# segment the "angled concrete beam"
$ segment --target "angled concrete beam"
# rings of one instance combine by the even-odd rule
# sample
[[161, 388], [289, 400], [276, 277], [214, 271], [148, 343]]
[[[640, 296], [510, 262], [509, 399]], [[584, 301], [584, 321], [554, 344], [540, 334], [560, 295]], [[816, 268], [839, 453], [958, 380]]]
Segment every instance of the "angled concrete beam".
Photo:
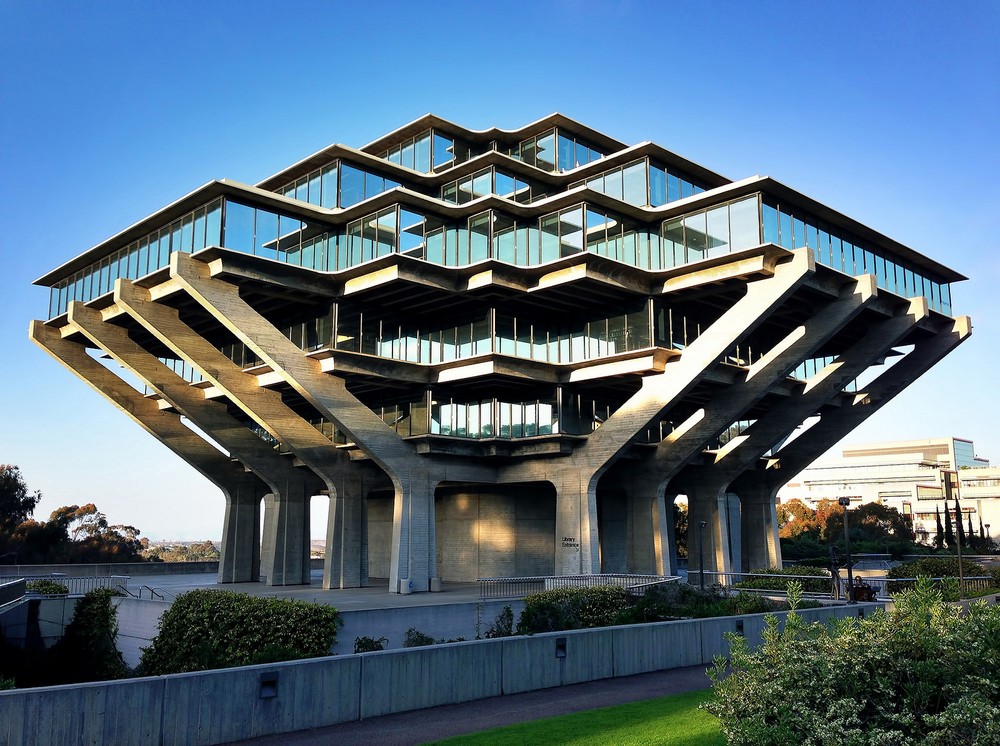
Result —
[[88, 354], [84, 345], [64, 339], [58, 330], [48, 327], [39, 321], [32, 321], [29, 337], [75, 375], [218, 487], [226, 498], [226, 515], [219, 573], [219, 582], [242, 582], [256, 580], [259, 567], [258, 519], [260, 498], [268, 489], [265, 483], [223, 454], [182, 423], [180, 415], [160, 409], [156, 402], [147, 398]]

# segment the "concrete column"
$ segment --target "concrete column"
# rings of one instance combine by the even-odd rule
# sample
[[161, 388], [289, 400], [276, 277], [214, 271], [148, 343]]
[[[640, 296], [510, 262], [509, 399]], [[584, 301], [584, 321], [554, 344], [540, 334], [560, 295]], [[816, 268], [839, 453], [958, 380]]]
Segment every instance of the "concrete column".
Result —
[[776, 489], [771, 489], [762, 484], [756, 489], [746, 486], [739, 492], [742, 509], [742, 549], [743, 571], [748, 572], [761, 568], [780, 567], [782, 562], [776, 506]]
[[303, 484], [288, 486], [287, 493], [274, 496], [271, 520], [265, 520], [265, 542], [269, 550], [269, 565], [265, 566], [263, 571], [267, 578], [267, 584], [271, 586], [310, 584], [309, 530], [310, 526], [310, 496]]
[[[676, 573], [676, 553], [672, 504], [666, 498], [664, 491], [667, 483], [656, 477], [633, 476], [625, 482], [628, 493], [628, 562], [627, 571], [631, 573], [668, 575]], [[635, 473], [633, 469], [615, 471], [614, 475]]]
[[417, 592], [430, 591], [432, 580], [437, 581], [434, 497], [436, 483], [427, 473], [410, 473], [403, 479], [394, 479], [393, 532], [390, 565], [389, 592]]
[[330, 495], [329, 512], [327, 526], [323, 587], [327, 589], [360, 587], [368, 585], [368, 572], [366, 560], [365, 537], [367, 526], [367, 513], [364, 495], [364, 482], [360, 469], [356, 466], [352, 469], [345, 469], [342, 477], [336, 485], [336, 492]]
[[261, 533], [261, 544], [260, 553], [261, 569], [260, 574], [266, 582], [269, 578], [268, 573], [272, 570], [274, 563], [274, 540], [276, 533], [275, 525], [276, 515], [276, 499], [274, 493], [266, 493], [262, 499], [263, 519]]
[[[688, 521], [688, 577], [691, 584], [700, 585], [701, 561], [704, 557], [705, 572], [733, 572], [733, 566], [730, 548], [730, 495], [724, 491], [698, 489], [687, 492], [689, 510]], [[705, 585], [724, 582], [717, 576], [705, 576]], [[706, 524], [705, 530], [700, 530], [700, 524], [703, 520]], [[704, 547], [702, 552], [702, 540], [704, 540]]]
[[596, 479], [585, 480], [582, 475], [569, 473], [555, 484], [556, 492], [555, 551], [555, 575], [596, 574], [600, 572], [599, 540], [596, 501]]
[[218, 581], [220, 583], [243, 582], [254, 582], [258, 580], [261, 556], [260, 529], [260, 496], [256, 489], [244, 489], [241, 485], [236, 489], [227, 491]]

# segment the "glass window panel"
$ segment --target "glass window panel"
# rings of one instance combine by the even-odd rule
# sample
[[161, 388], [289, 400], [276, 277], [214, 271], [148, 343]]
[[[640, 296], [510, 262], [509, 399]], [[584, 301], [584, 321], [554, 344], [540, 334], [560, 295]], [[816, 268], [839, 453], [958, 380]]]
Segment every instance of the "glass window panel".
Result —
[[423, 259], [424, 227], [424, 216], [407, 210], [400, 207], [400, 232], [399, 251]]
[[519, 179], [515, 179], [515, 200], [519, 202], [529, 202], [531, 198], [531, 193], [530, 186], [525, 182]]
[[456, 181], [447, 184], [442, 187], [441, 198], [445, 201], [458, 204], [458, 182]]
[[876, 276], [878, 279], [878, 284], [883, 287], [885, 286], [886, 261], [884, 256], [880, 255], [876, 257]]
[[321, 184], [321, 175], [319, 170], [310, 174], [308, 184], [308, 202], [315, 205], [321, 205], [321, 195], [322, 191]]
[[800, 248], [806, 246], [805, 226], [802, 220], [797, 218], [793, 218], [792, 226], [793, 234], [793, 248]]
[[738, 250], [759, 245], [761, 241], [760, 234], [760, 222], [758, 214], [758, 201], [756, 196], [729, 205], [731, 238], [731, 250]]
[[559, 257], [583, 251], [583, 223], [584, 217], [583, 208], [577, 208], [564, 211], [559, 215], [560, 229], [560, 238]]
[[707, 223], [705, 240], [706, 256], [710, 257], [724, 255], [730, 251], [729, 215], [727, 206], [722, 206], [708, 211], [706, 215], [706, 223]]
[[444, 137], [434, 132], [433, 139], [433, 157], [434, 169], [450, 163], [454, 158], [453, 148], [454, 144], [452, 140]]
[[469, 219], [470, 261], [473, 263], [487, 259], [489, 254], [489, 236], [491, 217], [492, 212], [486, 212]]
[[189, 215], [183, 218], [181, 232], [181, 251], [190, 253], [192, 249], [193, 239], [193, 217]]
[[762, 206], [763, 242], [776, 244], [780, 243], [778, 210], [765, 202]]
[[793, 244], [792, 219], [790, 215], [783, 211], [779, 211], [780, 225], [780, 245], [787, 249], [793, 248]]
[[952, 305], [950, 289], [950, 285], [946, 284], [941, 284], [941, 300], [942, 312], [949, 316], [952, 315]]
[[414, 144], [412, 139], [403, 145], [401, 152], [401, 157], [400, 162], [403, 167], [414, 168]]
[[254, 247], [254, 209], [244, 205], [226, 200], [225, 246], [231, 249], [249, 253], [253, 253]]
[[377, 244], [375, 250], [375, 256], [384, 256], [389, 254], [395, 252], [397, 240], [397, 211], [395, 207], [391, 207], [378, 213], [377, 222]]
[[307, 201], [308, 193], [308, 184], [307, 179], [303, 178], [296, 181], [296, 186], [294, 198], [299, 201]]
[[[148, 239], [144, 237], [138, 244], [138, 275], [143, 276], [150, 271], [149, 264], [149, 256]], [[99, 267], [98, 269], [98, 277], [99, 275]], [[98, 280], [98, 285], [100, 284]]]
[[334, 164], [323, 169], [321, 173], [321, 196], [319, 204], [325, 208], [333, 208], [337, 207], [337, 184], [338, 166]]
[[666, 203], [666, 173], [663, 169], [650, 165], [649, 168], [649, 204], [654, 207], [660, 206]]
[[545, 262], [559, 258], [559, 218], [558, 214], [547, 215], [540, 219], [541, 245], [541, 250], [540, 261]]
[[703, 211], [684, 218], [685, 236], [685, 243], [688, 261], [698, 261], [706, 256], [708, 247], [706, 215]]
[[684, 198], [692, 196], [695, 193], [693, 185], [689, 182], [683, 179], [681, 181], [681, 197]]
[[623, 174], [623, 197], [626, 202], [633, 205], [644, 206], [648, 204], [646, 179], [647, 175], [646, 160], [643, 160], [625, 167]]
[[341, 164], [340, 207], [349, 207], [363, 200], [365, 192], [365, 172], [346, 164]]
[[414, 145], [414, 169], [425, 174], [430, 171], [430, 155], [431, 145], [430, 132], [428, 131], [417, 138]]
[[514, 195], [516, 182], [514, 178], [501, 172], [495, 172], [495, 193], [500, 196], [506, 197], [510, 197]]
[[576, 161], [575, 152], [575, 145], [574, 141], [559, 133], [558, 138], [558, 164], [560, 171], [566, 171], [571, 170], [580, 164]]
[[550, 171], [554, 171], [556, 167], [555, 136], [554, 130], [549, 132], [537, 138], [537, 150], [535, 156], [535, 165], [542, 170]]
[[278, 239], [278, 216], [268, 211], [262, 210], [256, 210], [256, 229], [253, 253], [273, 259], [277, 259]]
[[206, 215], [203, 207], [195, 212], [193, 227], [193, 250], [199, 250], [205, 248], [205, 233]]
[[618, 200], [623, 200], [623, 175], [621, 169], [616, 169], [605, 174], [604, 179], [604, 193]]
[[[664, 249], [668, 262], [672, 262], [672, 266], [677, 266], [683, 264], [687, 261], [684, 245], [684, 228], [682, 220], [676, 219], [671, 221], [666, 222], [664, 228]], [[659, 268], [658, 264], [655, 268]]]
[[222, 245], [221, 232], [222, 200], [220, 199], [209, 204], [206, 217], [206, 229], [205, 246], [217, 246]]
[[907, 267], [904, 272], [904, 279], [906, 288], [905, 297], [912, 297], [918, 295], [916, 287], [914, 272]]
[[678, 176], [668, 173], [667, 176], [667, 201], [670, 202], [675, 201], [681, 198], [680, 180]]
[[472, 183], [472, 190], [473, 198], [484, 196], [492, 193], [492, 169], [486, 169], [474, 175]]
[[179, 220], [169, 226], [171, 252], [183, 251], [181, 240], [181, 226]]
[[494, 239], [494, 258], [512, 264], [516, 263], [515, 225], [513, 219], [504, 215], [494, 213], [493, 235]]
[[596, 159], [596, 155], [584, 144], [576, 141], [575, 146], [574, 165], [584, 165], [589, 162]]

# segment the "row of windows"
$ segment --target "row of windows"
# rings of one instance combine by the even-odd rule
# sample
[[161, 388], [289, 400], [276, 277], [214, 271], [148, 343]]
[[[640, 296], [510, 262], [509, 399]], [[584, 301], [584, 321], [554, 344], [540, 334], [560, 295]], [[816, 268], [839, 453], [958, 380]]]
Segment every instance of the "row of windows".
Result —
[[[89, 300], [109, 291], [116, 277], [136, 278], [165, 265], [171, 251], [195, 251], [214, 244], [295, 265], [326, 271], [339, 270], [392, 253], [403, 253], [444, 266], [462, 266], [492, 258], [520, 266], [536, 265], [587, 250], [643, 269], [658, 270], [725, 254], [770, 241], [789, 248], [812, 247], [819, 262], [847, 273], [875, 273], [881, 287], [904, 296], [925, 295], [933, 308], [951, 314], [950, 289], [946, 283], [936, 283], [902, 265], [782, 209], [755, 195], [664, 221], [656, 232], [583, 204], [534, 219], [519, 221], [495, 210], [470, 217], [464, 225], [447, 224], [439, 217], [421, 215], [398, 204], [349, 223], [344, 231], [334, 232], [327, 226], [229, 200], [216, 200], [54, 286], [49, 310], [52, 316], [64, 312], [70, 300]], [[340, 170], [348, 179], [363, 178], [355, 186], [368, 183], [368, 175], [350, 166]]]
[[556, 127], [545, 132], [522, 141], [517, 147], [510, 150], [509, 155], [528, 164], [549, 172], [568, 171], [603, 157], [604, 155], [583, 141], [565, 134]]
[[399, 182], [361, 169], [342, 161], [334, 161], [276, 190], [280, 195], [326, 208], [346, 208], [390, 189], [400, 186]]
[[394, 163], [423, 173], [427, 173], [449, 165], [467, 160], [470, 156], [470, 149], [465, 145], [451, 138], [444, 136], [433, 130], [427, 130], [385, 151], [379, 157]]
[[763, 238], [765, 243], [774, 243], [789, 249], [808, 247], [814, 251], [817, 262], [851, 275], [871, 274], [875, 276], [879, 287], [903, 297], [925, 296], [931, 308], [950, 315], [952, 311], [949, 284], [935, 282], [902, 263], [870, 250], [848, 234], [830, 229], [811, 217], [765, 198], [762, 205]]
[[532, 201], [532, 190], [528, 183], [518, 178], [509, 175], [491, 166], [467, 177], [447, 183], [441, 189], [441, 200], [456, 204], [464, 204], [478, 198], [492, 194], [510, 199], [520, 203], [528, 203]]
[[584, 184], [589, 188], [633, 205], [656, 207], [704, 192], [704, 188], [682, 175], [653, 164], [647, 157], [605, 172], [584, 181], [571, 184], [570, 188]]
[[137, 279], [166, 266], [171, 253], [197, 251], [206, 247], [221, 244], [222, 200], [218, 198], [207, 205], [198, 208], [158, 230], [154, 231], [66, 278], [50, 290], [49, 318], [65, 313], [71, 301], [88, 301], [112, 291], [117, 278]]

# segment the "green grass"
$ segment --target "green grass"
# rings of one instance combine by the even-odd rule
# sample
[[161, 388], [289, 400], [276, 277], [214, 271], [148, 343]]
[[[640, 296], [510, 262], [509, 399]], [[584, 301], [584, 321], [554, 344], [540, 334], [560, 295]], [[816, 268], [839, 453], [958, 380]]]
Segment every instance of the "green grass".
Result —
[[530, 744], [613, 744], [627, 746], [648, 746], [663, 744], [678, 746], [725, 746], [717, 717], [698, 709], [698, 705], [712, 698], [712, 689], [698, 691], [528, 722], [461, 736], [437, 742], [451, 746], [496, 746]]

